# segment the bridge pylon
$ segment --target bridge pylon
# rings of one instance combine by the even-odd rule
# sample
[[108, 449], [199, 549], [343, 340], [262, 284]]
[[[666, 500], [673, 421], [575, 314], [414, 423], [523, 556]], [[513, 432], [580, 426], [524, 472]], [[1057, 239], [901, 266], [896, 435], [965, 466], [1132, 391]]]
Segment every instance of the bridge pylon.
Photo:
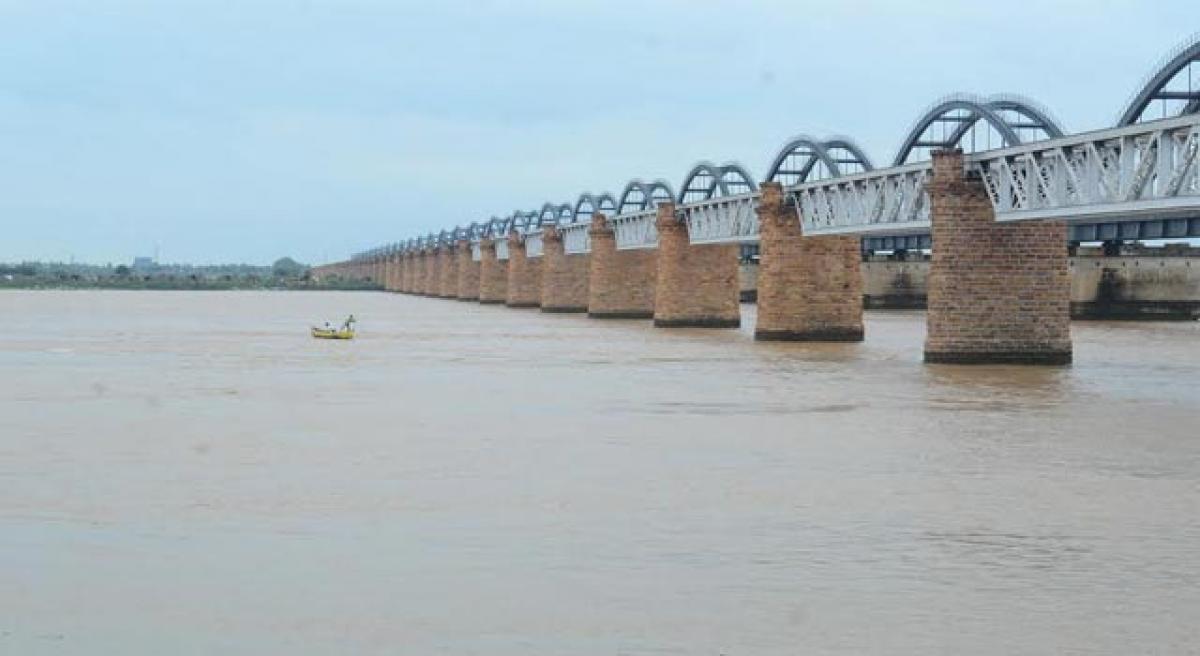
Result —
[[967, 176], [961, 149], [950, 149], [933, 152], [933, 173], [929, 188], [934, 249], [928, 280], [927, 334], [924, 351], [925, 362], [971, 364], [1006, 363], [1058, 365], [1070, 363], [1073, 354], [1070, 333], [1070, 275], [1065, 222], [1052, 220], [997, 223], [986, 186], [979, 175]]
[[674, 203], [666, 202], [658, 205], [655, 219], [658, 236], [657, 271], [654, 316], [654, 326], [661, 327], [737, 328], [740, 324], [740, 313], [738, 271], [738, 244], [690, 244], [687, 224], [678, 218]]
[[508, 266], [507, 298], [505, 304], [512, 308], [538, 308], [541, 302], [541, 258], [528, 258], [525, 242], [521, 235], [514, 230], [508, 235], [508, 249], [509, 253]]
[[657, 262], [657, 250], [645, 249], [616, 250], [616, 233], [602, 212], [594, 212], [588, 234], [591, 246], [589, 274], [588, 316], [594, 318], [621, 319], [651, 319], [654, 315]]
[[456, 242], [457, 271], [456, 282], [456, 298], [461, 301], [478, 301], [480, 290], [480, 262], [473, 260], [471, 240], [461, 239]]
[[501, 262], [497, 256], [495, 239], [501, 239], [505, 237], [484, 237], [480, 243], [480, 280], [479, 303], [484, 304], [504, 304], [507, 299], [507, 282], [508, 278], [507, 261]]
[[761, 185], [761, 196], [757, 209], [760, 234], [760, 263], [758, 273], [756, 339], [766, 341], [816, 341], [837, 342], [862, 341], [864, 337], [860, 239], [854, 235], [803, 236], [795, 207], [776, 181]]
[[555, 226], [547, 226], [543, 228], [542, 285], [541, 311], [551, 313], [577, 313], [588, 312], [589, 260], [588, 254], [566, 254], [562, 235]]

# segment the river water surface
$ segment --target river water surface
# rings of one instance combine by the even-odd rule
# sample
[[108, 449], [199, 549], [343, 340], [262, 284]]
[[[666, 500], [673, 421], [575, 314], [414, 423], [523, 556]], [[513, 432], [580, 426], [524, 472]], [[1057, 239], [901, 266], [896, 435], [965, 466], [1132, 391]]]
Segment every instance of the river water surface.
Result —
[[[868, 312], [865, 343], [835, 345], [758, 344], [751, 339], [754, 306], [746, 306], [743, 331], [690, 331], [380, 293], [2, 292], [0, 353], [0, 654], [1171, 654], [1200, 653], [1200, 325], [1193, 323], [1075, 323], [1076, 365], [1064, 368], [926, 366], [921, 361], [923, 313]], [[360, 318], [360, 339], [346, 343], [311, 340], [306, 326], [352, 312]]]

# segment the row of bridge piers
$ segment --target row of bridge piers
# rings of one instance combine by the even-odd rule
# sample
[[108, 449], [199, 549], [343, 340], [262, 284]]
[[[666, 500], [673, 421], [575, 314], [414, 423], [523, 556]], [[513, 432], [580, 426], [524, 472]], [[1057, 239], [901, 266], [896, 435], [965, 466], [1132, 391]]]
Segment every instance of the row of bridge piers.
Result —
[[[498, 240], [482, 239], [476, 260], [471, 241], [403, 253], [370, 263], [340, 263], [319, 268], [317, 274], [372, 278], [388, 291], [555, 312], [579, 312], [595, 318], [652, 319], [657, 327], [733, 328], [741, 325], [737, 244], [693, 244], [672, 202], [657, 206], [658, 248], [618, 250], [613, 227], [602, 213], [593, 214], [588, 232], [590, 253], [567, 253], [557, 226], [543, 227], [541, 256], [529, 256], [524, 237], [514, 232], [506, 238], [507, 261], [497, 257]], [[1063, 364], [1071, 361], [1069, 269], [1065, 223], [1058, 221], [997, 223], [983, 182], [966, 174], [961, 150], [936, 152], [929, 192], [934, 248], [929, 276], [925, 361], [937, 363], [996, 363]], [[803, 236], [796, 208], [778, 183], [763, 184], [758, 205], [760, 256], [755, 337], [760, 340], [845, 342], [864, 340], [860, 234]]]

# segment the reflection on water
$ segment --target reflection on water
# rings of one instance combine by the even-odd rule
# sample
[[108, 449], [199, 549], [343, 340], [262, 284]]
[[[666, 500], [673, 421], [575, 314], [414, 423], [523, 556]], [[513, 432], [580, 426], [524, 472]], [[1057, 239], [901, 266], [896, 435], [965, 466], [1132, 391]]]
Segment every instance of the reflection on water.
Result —
[[[164, 653], [191, 644], [194, 653], [706, 654], [882, 653], [1192, 653], [1200, 642], [1200, 386], [1200, 328], [1195, 324], [1076, 324], [1076, 364], [1065, 368], [926, 366], [921, 363], [924, 314], [870, 312], [862, 344], [755, 344], [750, 305], [742, 331], [660, 330], [644, 322], [614, 322], [373, 293], [164, 293], [8, 292], [0, 295], [7, 326], [0, 344], [0, 574], [0, 654]], [[360, 339], [347, 343], [311, 341], [306, 326], [351, 312], [362, 320]]]

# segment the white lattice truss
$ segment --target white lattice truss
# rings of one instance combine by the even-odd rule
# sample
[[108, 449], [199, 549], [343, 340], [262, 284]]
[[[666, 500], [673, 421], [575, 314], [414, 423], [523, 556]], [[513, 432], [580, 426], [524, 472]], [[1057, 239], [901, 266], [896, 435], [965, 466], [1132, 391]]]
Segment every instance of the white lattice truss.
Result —
[[922, 163], [806, 184], [802, 184], [790, 189], [802, 226], [802, 232], [807, 235], [847, 232], [885, 231], [889, 232], [924, 231], [930, 228], [929, 205], [925, 185], [931, 175], [931, 163]]
[[506, 237], [499, 237], [494, 240], [496, 259], [502, 261], [507, 261], [509, 258], [508, 242]]
[[541, 232], [530, 232], [524, 236], [525, 252], [527, 258], [537, 258], [542, 256], [544, 249], [543, 236]]
[[1197, 153], [1200, 148], [1200, 117], [1191, 116], [1180, 119], [1151, 123], [1032, 144], [1024, 147], [987, 152], [972, 158], [969, 167], [981, 175], [993, 204], [997, 221], [1060, 219], [1071, 221], [1095, 221], [1110, 217], [1153, 219], [1196, 214], [1200, 207], [1200, 167], [1197, 162]]
[[657, 210], [649, 210], [641, 212], [615, 216], [608, 221], [614, 231], [616, 248], [620, 250], [657, 248], [658, 236], [656, 224]]
[[[971, 154], [967, 159], [968, 173], [981, 176], [993, 205], [997, 221], [1061, 219], [1075, 224], [1118, 219], [1150, 219], [1200, 215], [1200, 115], [1191, 115]], [[919, 163], [790, 187], [805, 235], [924, 232], [929, 229], [929, 203], [925, 185], [931, 174], [931, 164]]]
[[748, 242], [757, 242], [759, 237], [759, 222], [756, 210], [759, 195], [754, 192], [740, 195], [718, 198], [683, 205], [678, 208], [678, 213], [687, 225], [690, 243], [697, 244]]
[[586, 223], [578, 223], [564, 226], [559, 229], [562, 237], [565, 254], [581, 254], [590, 252], [590, 238], [588, 231], [590, 224]]

